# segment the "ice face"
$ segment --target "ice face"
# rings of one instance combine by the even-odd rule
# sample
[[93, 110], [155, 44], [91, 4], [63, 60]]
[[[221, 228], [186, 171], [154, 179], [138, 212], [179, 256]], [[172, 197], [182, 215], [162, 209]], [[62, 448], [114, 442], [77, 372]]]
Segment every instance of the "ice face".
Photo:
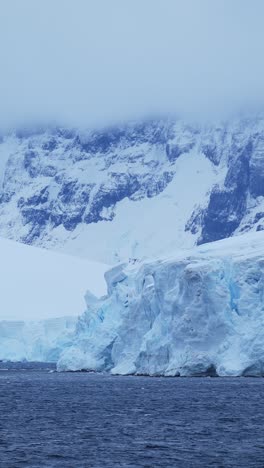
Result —
[[56, 362], [62, 351], [66, 349], [72, 343], [77, 319], [76, 317], [59, 317], [61, 318], [38, 321], [0, 321], [0, 360], [21, 361], [25, 360], [29, 361], [50, 362]]
[[106, 274], [109, 295], [100, 299], [88, 294], [86, 298], [87, 310], [79, 319], [73, 344], [63, 352], [58, 362], [58, 370], [75, 370], [82, 369], [102, 371], [109, 371], [114, 374], [139, 374], [172, 376], [203, 375], [263, 375], [264, 369], [264, 310], [263, 306], [264, 286], [264, 233], [255, 233], [208, 244], [164, 258], [139, 264], [116, 267]]

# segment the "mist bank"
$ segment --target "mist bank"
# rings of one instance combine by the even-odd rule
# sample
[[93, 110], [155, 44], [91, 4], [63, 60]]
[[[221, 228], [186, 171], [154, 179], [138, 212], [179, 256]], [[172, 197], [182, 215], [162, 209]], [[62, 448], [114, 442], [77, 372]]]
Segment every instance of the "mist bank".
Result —
[[264, 105], [264, 92], [263, 88], [264, 66], [261, 60], [264, 35], [262, 20], [264, 12], [264, 2], [255, 0], [253, 5], [246, 1], [218, 2], [188, 0], [184, 2], [168, 0], [165, 5], [161, 2], [144, 1], [124, 2], [118, 0], [110, 3], [103, 0], [93, 3], [80, 0], [76, 2], [65, 0], [39, 2], [11, 0], [1, 8], [2, 23], [0, 37], [1, 75], [0, 98], [1, 102], [0, 125], [16, 126], [41, 120], [56, 120], [68, 125], [89, 125], [108, 124], [132, 118], [139, 118], [157, 113], [172, 113], [177, 112], [197, 118], [208, 118]]

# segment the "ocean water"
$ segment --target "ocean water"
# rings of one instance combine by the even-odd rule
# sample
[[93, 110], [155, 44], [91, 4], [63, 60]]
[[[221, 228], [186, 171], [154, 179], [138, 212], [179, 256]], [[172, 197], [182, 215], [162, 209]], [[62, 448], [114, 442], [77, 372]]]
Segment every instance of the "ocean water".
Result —
[[67, 468], [92, 467], [96, 468], [111, 467], [177, 467], [181, 468], [196, 467], [264, 467], [264, 379], [240, 378], [172, 378], [122, 377], [84, 373], [56, 373], [50, 371], [50, 366], [35, 366], [0, 364], [0, 468], [29, 467], [56, 467]]

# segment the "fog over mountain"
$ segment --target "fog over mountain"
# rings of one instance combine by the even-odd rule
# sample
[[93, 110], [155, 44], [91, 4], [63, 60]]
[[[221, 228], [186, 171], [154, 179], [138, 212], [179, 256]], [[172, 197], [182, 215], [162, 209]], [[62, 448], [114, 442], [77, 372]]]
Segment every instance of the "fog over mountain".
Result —
[[59, 121], [63, 124], [84, 126], [113, 123], [119, 120], [143, 117], [154, 114], [179, 113], [196, 119], [261, 108], [264, 102], [264, 67], [262, 57], [264, 34], [262, 23], [264, 4], [261, 0], [223, 0], [219, 2], [207, 0], [168, 0], [98, 1], [42, 0], [3, 0], [1, 4], [0, 50], [1, 68], [0, 89], [1, 111], [0, 126], [22, 125], [38, 121]]

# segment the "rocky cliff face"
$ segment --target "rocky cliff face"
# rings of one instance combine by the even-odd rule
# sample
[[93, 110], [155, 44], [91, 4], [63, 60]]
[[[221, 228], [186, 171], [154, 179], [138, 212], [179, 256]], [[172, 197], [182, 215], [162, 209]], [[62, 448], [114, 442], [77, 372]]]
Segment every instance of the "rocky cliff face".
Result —
[[59, 128], [38, 129], [34, 131], [17, 131], [2, 138], [0, 145], [1, 160], [0, 167], [1, 184], [0, 201], [0, 235], [27, 243], [58, 249], [110, 262], [126, 258], [165, 253], [176, 247], [189, 247], [195, 244], [217, 240], [247, 231], [264, 229], [264, 118], [251, 118], [211, 125], [192, 125], [176, 120], [153, 120], [93, 131]]

